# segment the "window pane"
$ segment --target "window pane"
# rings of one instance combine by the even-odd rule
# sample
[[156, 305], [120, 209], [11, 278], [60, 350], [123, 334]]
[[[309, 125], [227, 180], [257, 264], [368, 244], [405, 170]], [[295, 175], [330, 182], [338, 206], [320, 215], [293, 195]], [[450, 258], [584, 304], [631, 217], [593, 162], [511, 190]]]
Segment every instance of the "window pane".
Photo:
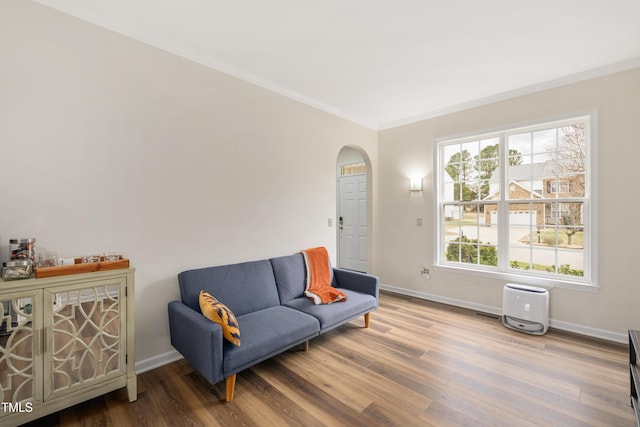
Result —
[[472, 155], [467, 149], [461, 149], [460, 145], [454, 144], [456, 145], [446, 146], [443, 150], [444, 161], [446, 162], [444, 168], [443, 181], [446, 185], [447, 182], [458, 182], [457, 189], [458, 190], [453, 193], [458, 197], [453, 200], [460, 200], [461, 194], [465, 188], [467, 181], [473, 179], [475, 170], [474, 165], [474, 160]]
[[542, 237], [539, 244], [538, 242], [539, 235], [536, 228], [530, 233], [516, 233], [512, 235], [515, 237], [510, 244], [510, 269], [531, 270], [550, 273], [554, 273], [555, 257], [555, 246], [548, 247], [542, 243]]
[[490, 139], [480, 141], [480, 159], [483, 160], [494, 159], [497, 161], [499, 158], [500, 153], [499, 150], [499, 138], [495, 137]]
[[529, 199], [533, 197], [532, 193], [533, 189], [534, 177], [538, 178], [541, 173], [542, 165], [533, 163], [533, 157], [527, 154], [531, 151], [531, 133], [526, 134], [512, 135], [509, 139], [509, 161], [507, 173], [508, 181], [508, 192], [505, 198], [512, 199]]
[[509, 155], [512, 156], [512, 151], [513, 154], [518, 153], [522, 156], [530, 155], [532, 151], [531, 150], [531, 132], [527, 132], [522, 134], [510, 135], [508, 141], [508, 145]]
[[556, 127], [552, 129], [542, 130], [533, 132], [532, 137], [532, 153], [543, 153], [555, 151], [557, 147], [557, 132]]
[[508, 160], [508, 164], [512, 166], [516, 166], [522, 164], [523, 164], [523, 154], [516, 150], [509, 150]]
[[[497, 221], [497, 204], [475, 204], [462, 206], [456, 211], [452, 205], [445, 205], [445, 212], [449, 211], [451, 219], [445, 222], [445, 240], [448, 243], [444, 246], [445, 260], [467, 264], [476, 264], [490, 266], [498, 266], [497, 240], [498, 228], [491, 221]], [[461, 213], [461, 218], [457, 220], [451, 217]]]
[[459, 144], [451, 144], [449, 145], [444, 145], [442, 149], [442, 151], [443, 159], [448, 162], [451, 157], [456, 153], [460, 151], [460, 147]]
[[479, 186], [478, 191], [478, 200], [482, 201], [486, 199], [492, 195], [491, 188], [491, 184], [490, 180], [480, 180], [478, 183]]
[[584, 221], [583, 212], [584, 207], [583, 203], [551, 203], [552, 215], [552, 221], [549, 223], [555, 223], [561, 231], [574, 234], [583, 230]]
[[555, 273], [555, 267], [554, 269], [556, 253], [555, 247], [549, 247], [537, 245], [532, 247], [531, 268], [533, 270], [548, 273]]
[[569, 188], [568, 197], [585, 197], [585, 174], [577, 174], [572, 176], [566, 177], [569, 182]]
[[498, 266], [498, 253], [496, 245], [489, 245], [485, 244], [479, 246], [479, 264], [487, 266]]
[[580, 277], [584, 276], [584, 260], [583, 251], [578, 251], [570, 249], [558, 249], [558, 269], [557, 273], [567, 275]]
[[473, 180], [465, 181], [460, 183], [461, 200], [466, 201], [471, 201], [476, 200], [477, 196], [477, 190], [476, 192], [477, 185], [477, 181]]
[[443, 252], [445, 255], [445, 261], [459, 261], [461, 257], [461, 244], [456, 240], [454, 241], [445, 243]]
[[459, 222], [462, 217], [460, 213], [461, 206], [453, 204], [447, 204], [449, 205], [444, 205], [443, 210], [443, 216], [446, 223], [450, 222], [455, 221]]
[[498, 218], [498, 209], [496, 204], [483, 204], [483, 214], [484, 218], [483, 225], [492, 229], [491, 231], [487, 230], [487, 233], [492, 233], [485, 236], [486, 240], [494, 244], [497, 244], [497, 240]]
[[444, 205], [443, 210], [444, 226], [443, 235], [445, 241], [455, 240], [461, 235], [462, 231], [461, 229], [462, 225], [462, 221], [461, 206], [455, 205]]
[[471, 141], [473, 142], [468, 142], [461, 144], [461, 148], [462, 152], [466, 152], [469, 153], [471, 159], [479, 154], [478, 149], [479, 144], [478, 141]]
[[456, 200], [454, 194], [455, 196], [454, 189], [454, 183], [452, 182], [445, 182], [443, 188], [442, 201], [444, 202], [448, 202]]
[[584, 123], [573, 124], [575, 125], [564, 126], [559, 129], [559, 149], [564, 150], [569, 149], [584, 153], [586, 152], [586, 131]]

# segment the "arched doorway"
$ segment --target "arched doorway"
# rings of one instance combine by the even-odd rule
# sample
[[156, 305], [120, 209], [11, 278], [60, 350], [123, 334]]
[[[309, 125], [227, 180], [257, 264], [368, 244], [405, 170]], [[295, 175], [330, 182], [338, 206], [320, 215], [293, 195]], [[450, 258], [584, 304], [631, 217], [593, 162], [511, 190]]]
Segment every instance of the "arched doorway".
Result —
[[340, 150], [337, 160], [337, 239], [338, 267], [355, 271], [368, 272], [370, 268], [371, 250], [371, 172], [371, 164], [366, 152], [357, 147], [351, 146], [345, 146]]

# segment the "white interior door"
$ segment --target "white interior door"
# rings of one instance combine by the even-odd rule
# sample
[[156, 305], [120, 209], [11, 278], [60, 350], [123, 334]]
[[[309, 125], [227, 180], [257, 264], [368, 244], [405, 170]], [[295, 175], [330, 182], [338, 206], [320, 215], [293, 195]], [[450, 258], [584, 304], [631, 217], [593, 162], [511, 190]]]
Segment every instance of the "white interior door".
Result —
[[367, 174], [358, 174], [339, 177], [339, 216], [338, 220], [339, 238], [339, 267], [357, 271], [366, 272], [368, 267], [367, 258], [367, 240], [368, 236], [367, 217]]

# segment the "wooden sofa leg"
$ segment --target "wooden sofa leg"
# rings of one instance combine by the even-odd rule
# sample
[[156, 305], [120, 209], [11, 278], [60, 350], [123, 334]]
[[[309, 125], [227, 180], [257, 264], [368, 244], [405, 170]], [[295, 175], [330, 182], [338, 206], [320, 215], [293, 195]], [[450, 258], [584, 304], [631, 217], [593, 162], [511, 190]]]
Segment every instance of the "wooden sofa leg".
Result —
[[308, 340], [303, 343], [303, 348], [302, 350], [306, 352], [307, 351], [309, 350], [309, 340]]
[[236, 374], [233, 374], [226, 378], [226, 402], [230, 402], [233, 400], [234, 396], [235, 387], [236, 379]]
[[370, 312], [369, 312], [364, 315], [365, 328], [369, 328], [370, 324]]

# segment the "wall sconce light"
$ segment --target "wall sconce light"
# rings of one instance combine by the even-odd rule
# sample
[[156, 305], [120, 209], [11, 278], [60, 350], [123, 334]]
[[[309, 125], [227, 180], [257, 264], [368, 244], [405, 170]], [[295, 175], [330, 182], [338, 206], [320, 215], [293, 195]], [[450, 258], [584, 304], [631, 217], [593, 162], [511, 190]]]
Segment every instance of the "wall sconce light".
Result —
[[412, 192], [415, 191], [423, 191], [423, 181], [422, 177], [412, 177], [410, 180], [410, 189]]

